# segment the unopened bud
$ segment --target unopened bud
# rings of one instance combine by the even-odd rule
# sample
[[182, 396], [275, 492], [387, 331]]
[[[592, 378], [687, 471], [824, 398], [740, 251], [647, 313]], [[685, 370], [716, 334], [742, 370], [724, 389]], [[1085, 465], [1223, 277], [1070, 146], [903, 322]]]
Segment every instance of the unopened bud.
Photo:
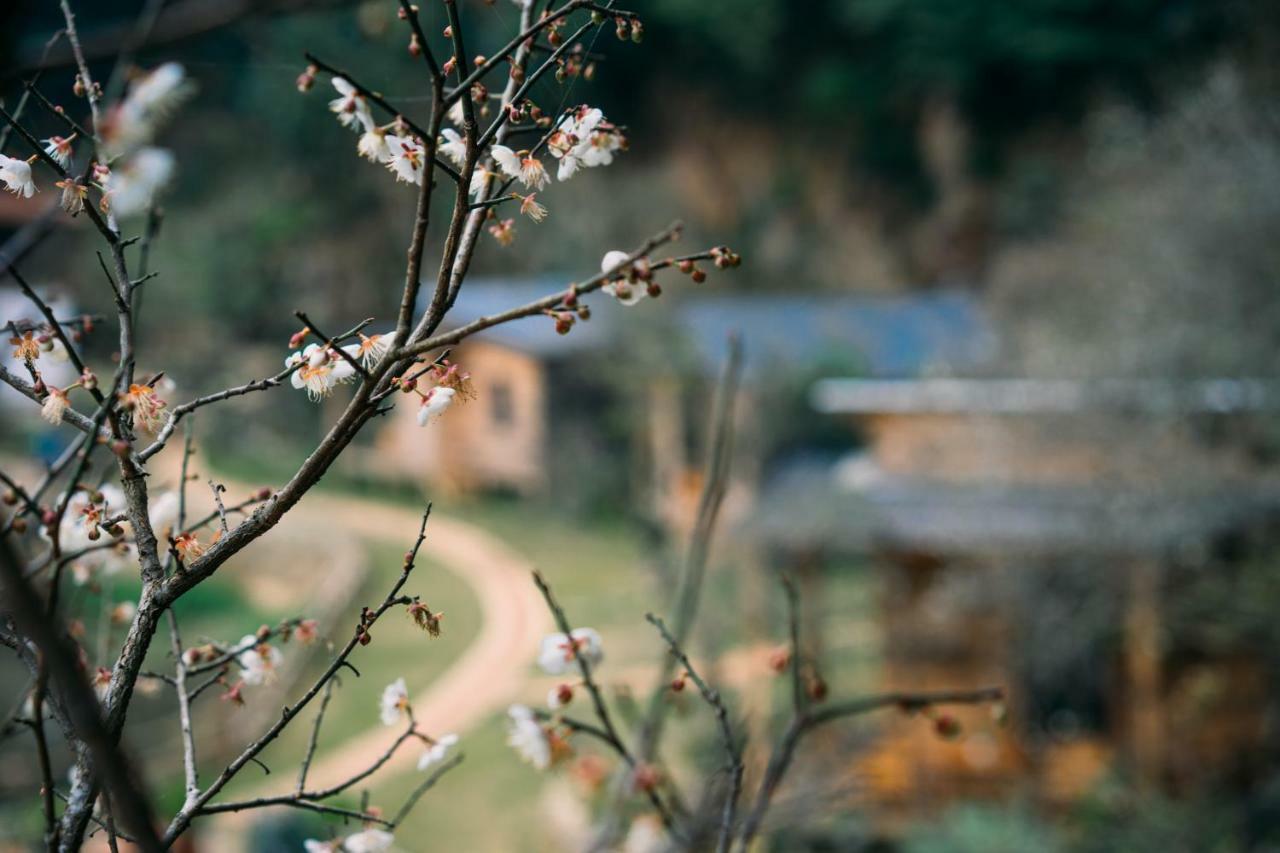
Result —
[[18, 501], [19, 497], [15, 490], [9, 489], [4, 494], [2, 499], [4, 504], [10, 506], [15, 505]]
[[116, 439], [111, 444], [111, 451], [118, 457], [123, 458], [127, 456], [129, 452], [129, 443], [122, 439]]
[[937, 734], [944, 739], [948, 740], [952, 740], [958, 737], [961, 733], [962, 729], [960, 724], [955, 717], [946, 713], [937, 716], [934, 721], [934, 727]]
[[268, 500], [272, 494], [272, 489], [268, 487], [262, 487], [255, 492], [253, 496], [255, 500], [260, 501]]
[[694, 264], [692, 260], [688, 259], [683, 259], [677, 262], [677, 268], [681, 273], [688, 274], [692, 272], [694, 268]]
[[661, 286], [655, 281], [649, 281], [646, 285], [646, 291], [648, 295], [653, 298], [658, 298], [662, 293]]
[[408, 50], [409, 54], [415, 57], [422, 55], [422, 47], [416, 34], [412, 34], [408, 46]]
[[648, 764], [640, 764], [633, 770], [633, 783], [636, 789], [642, 791], [653, 791], [658, 785], [661, 779], [660, 773], [656, 767]]
[[632, 42], [639, 45], [643, 40], [644, 33], [642, 24], [640, 20], [636, 19], [631, 23], [630, 36]]
[[265, 642], [269, 637], [271, 633], [269, 625], [263, 624], [257, 630], [255, 635], [260, 642]]
[[673, 692], [680, 692], [684, 690], [686, 683], [685, 677], [682, 675], [673, 679], [670, 686]]
[[22, 517], [14, 517], [11, 522], [11, 529], [20, 534], [26, 532], [28, 525], [26, 519]]
[[780, 647], [771, 652], [768, 659], [768, 666], [776, 673], [781, 673], [785, 671], [790, 663], [791, 655], [790, 650], [784, 647]]
[[694, 283], [703, 283], [706, 279], [706, 275], [704, 271], [695, 267], [690, 275], [691, 279]]

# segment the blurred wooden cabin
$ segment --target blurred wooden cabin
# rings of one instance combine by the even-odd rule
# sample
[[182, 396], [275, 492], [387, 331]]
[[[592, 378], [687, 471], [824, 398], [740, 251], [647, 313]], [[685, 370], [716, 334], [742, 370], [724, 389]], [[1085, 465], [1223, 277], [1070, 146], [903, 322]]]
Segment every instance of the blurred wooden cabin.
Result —
[[1022, 793], [1048, 806], [1064, 805], [1090, 792], [1111, 773], [1126, 774], [1141, 785], [1180, 790], [1248, 777], [1269, 733], [1270, 674], [1264, 657], [1247, 647], [1193, 648], [1166, 626], [1170, 594], [1180, 581], [1233, 558], [1229, 543], [1270, 528], [1280, 513], [1280, 482], [1235, 442], [1216, 440], [1226, 421], [1277, 408], [1276, 387], [1249, 381], [1056, 381], [931, 378], [889, 381], [860, 378], [823, 380], [812, 391], [819, 412], [846, 420], [867, 438], [864, 450], [844, 458], [793, 465], [764, 484], [754, 526], [774, 564], [805, 574], [830, 554], [856, 555], [879, 580], [884, 689], [920, 690], [1005, 685], [1011, 723], [997, 727], [981, 708], [956, 712], [968, 735], [947, 742], [917, 720], [891, 718], [848, 773], [860, 780], [882, 816], [910, 817], [971, 795]]

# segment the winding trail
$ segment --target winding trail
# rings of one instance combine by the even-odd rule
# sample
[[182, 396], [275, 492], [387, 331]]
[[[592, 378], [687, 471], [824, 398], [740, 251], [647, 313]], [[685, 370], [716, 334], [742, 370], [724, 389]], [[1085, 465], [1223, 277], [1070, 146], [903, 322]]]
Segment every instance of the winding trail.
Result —
[[[474, 640], [458, 658], [424, 690], [410, 698], [420, 730], [433, 734], [463, 733], [518, 697], [526, 687], [539, 641], [552, 627], [550, 616], [530, 577], [532, 565], [498, 538], [471, 523], [432, 512], [421, 553], [461, 579], [478, 599], [483, 623]], [[315, 523], [340, 519], [344, 532], [363, 538], [410, 544], [421, 520], [419, 512], [395, 505], [334, 494], [311, 493], [280, 524], [286, 529], [291, 520]], [[333, 785], [362, 771], [397, 738], [402, 728], [376, 724], [316, 758], [308, 773], [308, 788]], [[245, 849], [246, 831], [262, 814], [250, 812], [220, 815], [196, 821], [196, 849], [229, 853]], [[383, 778], [415, 765], [420, 750], [402, 747], [378, 772]], [[259, 796], [288, 792], [293, 785], [283, 777], [266, 781], [247, 796]]]
[[[532, 565], [495, 536], [470, 523], [434, 513], [429, 522], [422, 552], [467, 583], [478, 600], [483, 619], [479, 634], [462, 655], [426, 689], [410, 699], [421, 730], [435, 734], [464, 731], [521, 695], [541, 637], [552, 629], [550, 616], [530, 577]], [[344, 528], [360, 537], [409, 543], [420, 521], [420, 514], [405, 508], [336, 495], [318, 494], [302, 502], [294, 511], [343, 519]], [[400, 728], [377, 725], [315, 761], [308, 776], [318, 786], [335, 783], [358, 772], [398, 736]], [[418, 750], [402, 749], [381, 773], [417, 761]]]

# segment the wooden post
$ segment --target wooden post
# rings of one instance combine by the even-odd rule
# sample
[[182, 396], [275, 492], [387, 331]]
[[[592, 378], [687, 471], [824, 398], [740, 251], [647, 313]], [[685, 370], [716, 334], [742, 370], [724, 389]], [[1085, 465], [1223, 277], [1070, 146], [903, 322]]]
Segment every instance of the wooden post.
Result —
[[1159, 566], [1152, 558], [1143, 558], [1132, 566], [1129, 579], [1129, 594], [1125, 625], [1125, 642], [1124, 655], [1129, 752], [1137, 781], [1148, 790], [1158, 784], [1164, 768], [1165, 738], [1159, 610]]

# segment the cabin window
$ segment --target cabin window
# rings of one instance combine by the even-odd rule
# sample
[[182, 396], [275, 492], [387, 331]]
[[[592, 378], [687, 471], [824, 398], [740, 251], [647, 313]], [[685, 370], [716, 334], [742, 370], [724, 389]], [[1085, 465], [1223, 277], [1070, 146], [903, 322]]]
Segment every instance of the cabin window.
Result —
[[498, 426], [510, 426], [514, 421], [514, 408], [512, 390], [508, 384], [500, 382], [492, 385], [489, 395], [490, 401], [490, 415], [492, 423]]

